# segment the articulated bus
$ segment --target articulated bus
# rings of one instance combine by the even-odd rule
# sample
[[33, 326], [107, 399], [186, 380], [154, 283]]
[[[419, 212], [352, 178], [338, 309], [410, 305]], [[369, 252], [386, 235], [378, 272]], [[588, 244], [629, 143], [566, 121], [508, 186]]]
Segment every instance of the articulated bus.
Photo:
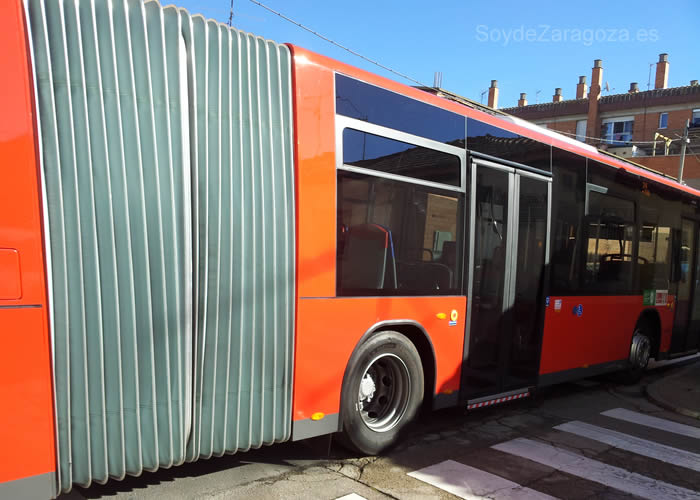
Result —
[[6, 0], [0, 8], [0, 242], [0, 497], [52, 497], [72, 488], [279, 442], [341, 432], [346, 444], [365, 454], [377, 454], [396, 442], [419, 410], [459, 406], [471, 409], [527, 396], [538, 387], [617, 370], [637, 378], [649, 361], [698, 350], [700, 325], [699, 192], [668, 178], [510, 116], [477, 109], [380, 77], [292, 45], [280, 45], [152, 0]]

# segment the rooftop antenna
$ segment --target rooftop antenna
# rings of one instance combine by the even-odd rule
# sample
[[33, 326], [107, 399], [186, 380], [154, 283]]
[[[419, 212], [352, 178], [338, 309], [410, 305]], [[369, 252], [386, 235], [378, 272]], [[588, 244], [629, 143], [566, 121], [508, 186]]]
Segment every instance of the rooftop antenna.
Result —
[[230, 5], [230, 13], [228, 22], [228, 26], [231, 27], [232, 27], [232, 21], [234, 16], [233, 5], [234, 0], [231, 0]]
[[486, 93], [488, 93], [488, 89], [487, 89], [481, 92], [481, 94], [480, 103], [483, 104], [483, 98]]
[[647, 86], [647, 90], [650, 90], [650, 84], [652, 69], [655, 63], [654, 64], [653, 62], [649, 64], [648, 81]]
[[442, 72], [437, 72], [437, 70], [434, 74], [434, 88], [441, 88], [442, 86]]
[[536, 90], [536, 98], [535, 100], [537, 105], [539, 102], [539, 95], [541, 91], [542, 90]]

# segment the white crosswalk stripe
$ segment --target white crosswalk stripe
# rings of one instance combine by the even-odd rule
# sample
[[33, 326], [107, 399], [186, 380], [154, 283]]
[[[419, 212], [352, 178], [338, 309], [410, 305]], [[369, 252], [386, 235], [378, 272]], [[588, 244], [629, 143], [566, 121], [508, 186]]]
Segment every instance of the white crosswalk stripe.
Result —
[[698, 428], [672, 421], [640, 413], [620, 408], [616, 408], [601, 413], [602, 415], [629, 422], [661, 430], [668, 432], [698, 439], [700, 439], [700, 428]]
[[524, 438], [520, 438], [492, 446], [493, 449], [531, 460], [563, 472], [608, 486], [627, 493], [652, 500], [660, 499], [675, 500], [700, 500], [700, 493], [613, 466], [540, 442]]
[[485, 498], [497, 500], [551, 500], [556, 498], [520, 485], [501, 477], [451, 460], [447, 460], [408, 474], [408, 475], [448, 492], [460, 498], [474, 500]]
[[341, 497], [336, 498], [335, 500], [367, 500], [366, 498], [360, 495], [355, 493], [350, 493], [352, 494], [345, 495]]
[[586, 438], [591, 439], [640, 455], [694, 470], [700, 471], [700, 455], [697, 454], [619, 432], [578, 421], [573, 421], [555, 427], [555, 429], [575, 434]]

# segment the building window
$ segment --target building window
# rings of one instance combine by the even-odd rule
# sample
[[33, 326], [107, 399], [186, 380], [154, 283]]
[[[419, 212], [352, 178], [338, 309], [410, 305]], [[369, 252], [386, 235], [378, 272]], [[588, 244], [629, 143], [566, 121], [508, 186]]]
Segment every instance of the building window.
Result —
[[659, 123], [658, 127], [659, 129], [663, 129], [667, 128], [668, 122], [668, 113], [664, 112], [665, 113], [660, 113], [659, 118]]
[[692, 111], [692, 116], [690, 124], [691, 127], [700, 127], [700, 109], [696, 109]]
[[588, 120], [578, 120], [576, 123], [576, 140], [583, 142], [585, 142], [586, 137], [587, 121]]
[[601, 134], [605, 143], [617, 146], [624, 145], [632, 140], [634, 121], [634, 117], [620, 117], [602, 120], [602, 130]]

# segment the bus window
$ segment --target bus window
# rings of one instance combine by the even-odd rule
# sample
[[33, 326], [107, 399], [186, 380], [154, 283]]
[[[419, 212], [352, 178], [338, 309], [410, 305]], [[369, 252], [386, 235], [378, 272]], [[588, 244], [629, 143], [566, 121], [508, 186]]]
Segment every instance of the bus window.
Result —
[[343, 163], [347, 165], [375, 170], [395, 175], [399, 175], [416, 179], [455, 186], [460, 186], [461, 182], [459, 157], [451, 154], [352, 129], [346, 127], [343, 131]]
[[588, 286], [604, 292], [613, 293], [623, 293], [631, 291], [634, 273], [633, 263], [634, 215], [634, 202], [611, 195], [591, 190], [588, 194], [589, 200], [586, 228], [588, 232], [587, 237], [587, 257], [585, 271], [585, 281]]
[[337, 294], [343, 296], [394, 295], [441, 295], [461, 293], [461, 229], [463, 198], [461, 193], [439, 190], [431, 187], [353, 172], [338, 171]]
[[552, 157], [552, 149], [549, 145], [486, 123], [468, 117], [467, 124], [467, 149], [503, 159], [513, 161], [546, 171], [551, 171]]
[[336, 74], [336, 113], [345, 116], [447, 144], [464, 146], [465, 136], [465, 118], [458, 114], [399, 94], [340, 74]]
[[669, 223], [663, 220], [669, 216], [660, 212], [656, 206], [644, 206], [644, 199], [641, 206], [641, 225], [639, 232], [638, 264], [639, 268], [639, 285], [640, 290], [655, 289], [669, 289], [671, 245], [671, 228]]

